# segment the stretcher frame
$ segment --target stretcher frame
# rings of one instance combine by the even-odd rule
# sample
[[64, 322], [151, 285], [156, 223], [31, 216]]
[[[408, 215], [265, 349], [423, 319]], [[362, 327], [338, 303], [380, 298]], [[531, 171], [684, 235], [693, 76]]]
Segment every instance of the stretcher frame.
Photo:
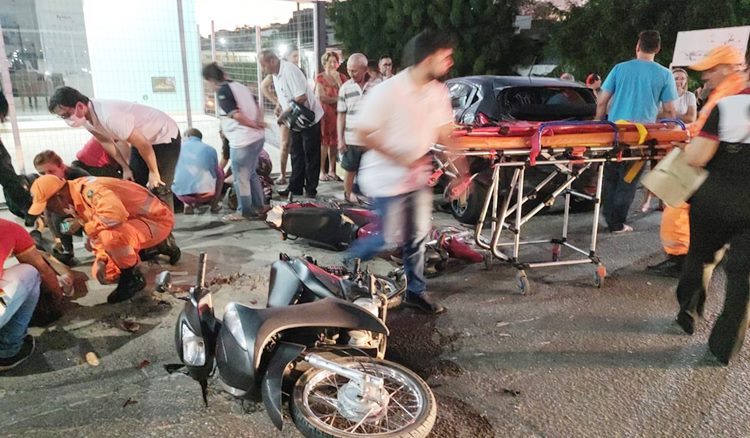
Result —
[[[671, 143], [661, 144], [654, 140], [643, 144], [629, 145], [618, 141], [616, 128], [611, 144], [587, 147], [558, 145], [553, 147], [545, 147], [541, 141], [529, 148], [517, 149], [500, 149], [468, 147], [448, 150], [440, 145], [435, 145], [434, 150], [443, 153], [444, 159], [437, 158], [440, 171], [450, 175], [459, 173], [454, 161], [459, 157], [479, 157], [491, 160], [492, 176], [474, 234], [476, 245], [489, 252], [484, 260], [487, 268], [491, 267], [493, 258], [511, 265], [517, 270], [515, 277], [517, 287], [520, 293], [527, 294], [531, 287], [525, 270], [538, 268], [587, 264], [594, 264], [593, 283], [596, 288], [602, 287], [607, 273], [606, 268], [597, 254], [598, 231], [605, 163], [644, 162], [659, 159], [673, 147]], [[560, 196], [564, 197], [562, 230], [559, 236], [545, 239], [527, 240], [523, 238], [524, 226], [546, 207], [551, 206]], [[585, 249], [569, 241], [570, 207], [573, 196], [595, 203], [591, 225], [589, 247]], [[572, 184], [598, 163], [594, 196], [571, 189]], [[521, 248], [527, 245], [551, 245], [551, 260], [539, 260], [527, 261], [521, 259]], [[527, 170], [534, 166], [553, 166], [554, 170], [530, 191], [526, 193], [524, 187]], [[536, 197], [539, 192], [553, 182], [560, 175], [565, 175], [565, 180], [555, 187], [549, 196], [524, 215], [522, 206]], [[503, 171], [506, 167], [514, 170], [507, 189], [507, 196], [501, 201], [500, 194], [503, 190]], [[664, 120], [665, 123], [673, 123], [681, 127], [683, 137], [687, 140], [688, 135], [684, 125], [678, 121]], [[573, 257], [561, 260], [562, 247], [572, 251]], [[540, 126], [537, 135], [541, 138], [545, 128], [555, 123]], [[507, 233], [509, 238], [501, 242]]]

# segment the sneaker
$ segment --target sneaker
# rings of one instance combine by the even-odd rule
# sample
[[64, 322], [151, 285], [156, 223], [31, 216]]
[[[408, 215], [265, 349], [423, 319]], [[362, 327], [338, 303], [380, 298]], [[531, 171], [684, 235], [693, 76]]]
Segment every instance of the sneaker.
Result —
[[184, 207], [184, 209], [183, 214], [188, 215], [193, 215], [194, 213], [194, 207], [186, 204]]
[[621, 229], [610, 232], [615, 235], [628, 233], [634, 231], [633, 227], [626, 224], [623, 224], [623, 226]]
[[419, 295], [408, 292], [407, 291], [402, 302], [404, 306], [415, 308], [425, 313], [432, 314], [438, 314], [444, 312], [446, 309], [426, 293], [419, 294]]
[[14, 368], [22, 363], [32, 355], [35, 349], [35, 339], [30, 335], [28, 334], [24, 337], [22, 346], [19, 352], [14, 356], [6, 358], [0, 358], [0, 371], [6, 371]]
[[138, 292], [145, 288], [146, 284], [145, 278], [141, 272], [137, 267], [134, 267], [123, 270], [119, 280], [118, 285], [114, 291], [108, 295], [107, 302], [111, 304], [127, 300], [133, 296]]
[[69, 267], [73, 267], [77, 265], [79, 261], [75, 257], [73, 253], [69, 252], [61, 252], [56, 249], [53, 249], [53, 257], [62, 263]]

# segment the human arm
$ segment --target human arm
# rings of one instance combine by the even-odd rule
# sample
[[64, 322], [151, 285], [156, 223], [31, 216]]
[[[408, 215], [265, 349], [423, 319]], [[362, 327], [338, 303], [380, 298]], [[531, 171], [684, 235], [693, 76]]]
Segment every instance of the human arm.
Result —
[[601, 89], [596, 105], [596, 114], [593, 120], [603, 120], [605, 115], [606, 115], [609, 103], [612, 97], [612, 93]]
[[256, 118], [255, 120], [250, 117], [240, 108], [228, 83], [224, 83], [217, 92], [220, 107], [227, 116], [235, 120], [242, 125], [254, 129], [265, 129], [265, 124], [262, 112], [256, 107]]
[[275, 105], [278, 105], [278, 99], [274, 91], [273, 86], [273, 79], [271, 75], [267, 75], [263, 80], [261, 84], [261, 91], [264, 97], [270, 101]]
[[105, 152], [113, 159], [114, 159], [121, 168], [123, 173], [123, 180], [133, 180], [132, 172], [125, 157], [122, 154], [115, 144], [114, 144], [108, 139], [98, 134], [94, 133], [94, 135], [101, 144]]
[[676, 112], [675, 105], [674, 101], [670, 101], [668, 102], [663, 102], [663, 108], [661, 113], [663, 117], [670, 119], [672, 119], [676, 118]]
[[720, 110], [718, 106], [713, 108], [700, 133], [695, 137], [691, 141], [684, 149], [687, 162], [692, 166], [697, 167], [705, 167], [708, 162], [713, 158], [717, 151], [719, 146], [719, 126]]
[[28, 264], [34, 267], [39, 272], [43, 285], [57, 295], [64, 295], [62, 284], [67, 282], [70, 280], [58, 278], [58, 274], [54, 271], [36, 248], [33, 245], [20, 253], [14, 254], [19, 263]]
[[345, 140], [345, 135], [344, 135], [346, 127], [346, 113], [339, 112], [337, 115], [337, 136], [338, 150], [341, 152], [346, 152], [347, 146]]
[[140, 131], [138, 128], [134, 128], [127, 140], [137, 151], [147, 166], [149, 171], [147, 188], [155, 188], [166, 184], [161, 179], [154, 150], [152, 145]]
[[324, 85], [325, 78], [323, 77], [321, 72], [316, 79], [315, 90], [315, 95], [317, 96], [321, 103], [331, 105], [335, 105], [338, 101], [338, 97], [331, 97], [326, 95]]

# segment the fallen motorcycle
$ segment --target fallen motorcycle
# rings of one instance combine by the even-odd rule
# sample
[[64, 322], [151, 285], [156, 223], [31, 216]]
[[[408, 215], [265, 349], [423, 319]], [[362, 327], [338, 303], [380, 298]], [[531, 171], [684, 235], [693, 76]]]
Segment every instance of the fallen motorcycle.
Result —
[[[388, 307], [387, 291], [376, 276], [359, 270], [344, 277], [328, 272], [308, 259], [283, 257], [272, 265], [267, 308], [253, 308], [234, 302], [227, 304], [221, 321], [214, 316], [211, 291], [205, 287], [206, 254], [200, 254], [196, 286], [191, 287], [184, 309], [178, 317], [175, 334], [177, 352], [189, 375], [200, 383], [204, 400], [207, 404], [207, 381], [216, 372], [220, 386], [234, 396], [263, 402], [274, 425], [282, 430], [282, 391], [287, 394], [292, 419], [298, 429], [307, 437], [351, 437], [376, 435], [386, 437], [426, 437], [434, 425], [437, 407], [431, 390], [423, 380], [408, 368], [383, 359], [386, 350], [388, 330], [385, 324]], [[169, 271], [157, 276], [157, 290], [164, 292], [172, 289]], [[394, 296], [404, 291], [390, 291]]]

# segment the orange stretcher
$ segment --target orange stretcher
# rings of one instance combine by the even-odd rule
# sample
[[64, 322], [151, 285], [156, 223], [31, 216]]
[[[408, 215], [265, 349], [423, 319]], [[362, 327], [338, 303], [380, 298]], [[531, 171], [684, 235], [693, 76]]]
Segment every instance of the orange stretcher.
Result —
[[[604, 164], [610, 162], [632, 162], [627, 178], [637, 176], [647, 161], [657, 160], [674, 147], [673, 142], [689, 142], [689, 133], [684, 124], [676, 120], [662, 120], [657, 123], [643, 124], [624, 122], [554, 122], [542, 123], [524, 122], [502, 123], [497, 126], [482, 128], [457, 128], [453, 134], [456, 145], [450, 151], [437, 144], [434, 149], [438, 153], [438, 173], [458, 175], [458, 168], [453, 163], [458, 156], [484, 158], [492, 161], [492, 176], [475, 233], [476, 244], [490, 253], [484, 258], [489, 268], [494, 257], [517, 268], [516, 283], [521, 294], [529, 291], [529, 282], [525, 271], [532, 268], [586, 264], [595, 264], [594, 285], [601, 288], [607, 271], [596, 253]], [[524, 225], [560, 197], [564, 198], [562, 233], [552, 238], [529, 240], [522, 239]], [[571, 200], [572, 196], [594, 202], [594, 211], [588, 249], [584, 249], [570, 242], [568, 234]], [[551, 244], [551, 261], [525, 261], [520, 259], [520, 248], [524, 245]], [[526, 171], [532, 166], [551, 166], [551, 173], [532, 189], [525, 188]], [[572, 189], [572, 184], [587, 172], [597, 172], [595, 194], [582, 193]], [[522, 207], [530, 200], [538, 198], [544, 187], [547, 197], [526, 213]], [[574, 257], [562, 260], [562, 249], [570, 250]], [[511, 252], [503, 251], [510, 246]], [[508, 239], [500, 240], [508, 234]]]

